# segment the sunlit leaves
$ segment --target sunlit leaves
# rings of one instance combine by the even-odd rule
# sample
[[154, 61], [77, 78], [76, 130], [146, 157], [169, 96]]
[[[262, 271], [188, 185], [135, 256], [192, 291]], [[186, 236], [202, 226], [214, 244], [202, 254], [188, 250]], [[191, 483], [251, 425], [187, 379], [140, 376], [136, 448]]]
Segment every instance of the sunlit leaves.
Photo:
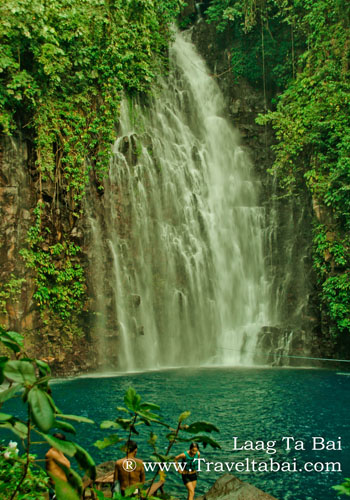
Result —
[[190, 416], [191, 412], [187, 411], [186, 411], [182, 413], [181, 413], [178, 420], [179, 422], [180, 423], [181, 423]]
[[104, 438], [103, 440], [99, 440], [94, 443], [95, 446], [100, 449], [103, 449], [107, 447], [124, 441], [124, 439], [120, 438], [118, 435], [114, 434]]
[[125, 394], [124, 399], [125, 406], [130, 410], [134, 411], [138, 411], [140, 407], [141, 397], [136, 392], [134, 388], [129, 388]]
[[[150, 2], [116, 0], [112, 2], [67, 0], [44, 2], [37, 0], [10, 0], [0, 3], [0, 126], [6, 134], [15, 131], [19, 120], [31, 136], [35, 151], [35, 167], [43, 182], [50, 181], [60, 190], [56, 195], [64, 201], [74, 221], [83, 213], [83, 200], [92, 170], [99, 189], [103, 190], [103, 178], [108, 170], [112, 144], [115, 139], [115, 131], [122, 94], [149, 91], [153, 80], [167, 60], [167, 49], [171, 31], [169, 26], [176, 19], [182, 0], [157, 0]], [[62, 234], [52, 234], [48, 249], [42, 234], [47, 229], [41, 226], [41, 214], [28, 233], [27, 247], [20, 252], [28, 267], [34, 270], [36, 287], [34, 297], [38, 308], [64, 320], [82, 310], [86, 291], [84, 272], [72, 248], [71, 228]], [[53, 200], [42, 202], [42, 212], [53, 226]]]

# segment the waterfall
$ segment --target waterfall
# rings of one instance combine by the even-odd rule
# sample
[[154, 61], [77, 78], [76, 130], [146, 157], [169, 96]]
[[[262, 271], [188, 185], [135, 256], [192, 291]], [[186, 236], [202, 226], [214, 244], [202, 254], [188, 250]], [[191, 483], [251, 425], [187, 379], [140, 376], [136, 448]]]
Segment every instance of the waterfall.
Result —
[[269, 304], [270, 288], [266, 277], [263, 246], [265, 213], [259, 202], [259, 183], [255, 180], [249, 158], [240, 146], [238, 134], [225, 117], [224, 99], [214, 79], [210, 77], [206, 65], [183, 34], [176, 34], [170, 53], [170, 71], [166, 81], [160, 82], [155, 91], [155, 97], [146, 104], [126, 100], [122, 103], [118, 138], [114, 146], [109, 175], [97, 209], [91, 197], [88, 201], [91, 240], [91, 272], [97, 312], [96, 330], [100, 340], [101, 365], [106, 368], [115, 367], [121, 370], [150, 369], [160, 367], [209, 365], [252, 365], [259, 330], [269, 322]]

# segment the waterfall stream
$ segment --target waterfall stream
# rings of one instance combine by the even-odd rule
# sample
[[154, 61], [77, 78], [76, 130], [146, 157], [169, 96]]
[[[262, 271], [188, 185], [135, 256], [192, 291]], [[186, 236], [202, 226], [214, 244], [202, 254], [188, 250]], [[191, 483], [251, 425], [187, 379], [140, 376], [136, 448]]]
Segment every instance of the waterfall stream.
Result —
[[177, 34], [170, 51], [170, 72], [166, 80], [157, 86], [156, 95], [147, 106], [125, 100], [122, 105], [118, 138], [114, 146], [109, 176], [102, 197], [103, 209], [96, 209], [90, 199], [88, 210], [92, 242], [91, 257], [92, 284], [96, 298], [96, 330], [100, 340], [101, 366], [127, 370], [148, 369], [160, 367], [208, 365], [252, 365], [258, 333], [263, 326], [270, 323], [270, 291], [265, 271], [263, 246], [264, 234], [264, 210], [259, 204], [259, 183], [255, 180], [249, 158], [240, 146], [238, 134], [225, 117], [224, 99], [215, 81], [211, 78], [204, 62], [183, 34]]

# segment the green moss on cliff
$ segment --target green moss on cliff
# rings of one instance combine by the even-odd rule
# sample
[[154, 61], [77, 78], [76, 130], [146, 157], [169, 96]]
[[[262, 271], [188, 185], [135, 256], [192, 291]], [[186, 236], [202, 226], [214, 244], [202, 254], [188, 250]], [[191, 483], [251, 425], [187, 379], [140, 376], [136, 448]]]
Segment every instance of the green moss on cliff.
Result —
[[337, 336], [350, 330], [350, 236], [350, 127], [349, 123], [350, 107], [350, 11], [349, 4], [342, 0], [317, 1], [299, 0], [252, 2], [248, 0], [212, 0], [206, 14], [209, 22], [215, 22], [218, 30], [232, 38], [232, 71], [235, 76], [242, 75], [264, 88], [266, 102], [269, 91], [279, 89], [280, 95], [272, 104], [277, 104], [277, 109], [259, 118], [259, 124], [272, 123], [278, 142], [275, 147], [276, 159], [271, 171], [279, 180], [282, 187], [292, 196], [297, 196], [301, 186], [306, 187], [313, 201], [315, 219], [313, 260], [318, 277], [320, 305], [320, 312], [332, 335]]
[[[36, 287], [34, 297], [41, 311], [48, 309], [64, 319], [70, 316], [73, 311], [79, 312], [83, 307], [85, 288], [84, 272], [79, 263], [80, 246], [70, 235], [82, 213], [82, 202], [87, 184], [92, 179], [102, 189], [101, 181], [108, 167], [111, 143], [114, 139], [120, 103], [123, 93], [131, 94], [149, 91], [151, 83], [165, 65], [171, 25], [179, 10], [182, 0], [10, 0], [0, 5], [0, 126], [5, 134], [15, 133], [19, 128], [29, 131], [35, 150], [35, 170], [33, 178], [37, 188], [37, 204], [34, 215], [35, 223], [28, 234], [27, 247], [21, 252], [28, 266], [33, 270]], [[62, 226], [63, 217], [69, 222]]]

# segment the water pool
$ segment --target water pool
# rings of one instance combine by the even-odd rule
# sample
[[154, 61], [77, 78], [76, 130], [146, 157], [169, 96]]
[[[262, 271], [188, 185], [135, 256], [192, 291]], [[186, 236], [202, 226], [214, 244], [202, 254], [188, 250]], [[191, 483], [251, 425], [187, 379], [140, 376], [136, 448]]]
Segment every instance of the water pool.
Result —
[[[306, 369], [186, 369], [97, 377], [86, 377], [54, 382], [52, 386], [55, 399], [62, 411], [87, 416], [99, 423], [103, 420], [116, 418], [117, 413], [116, 406], [123, 404], [123, 394], [128, 387], [133, 386], [145, 400], [161, 405], [161, 413], [166, 421], [176, 423], [177, 416], [185, 409], [192, 412], [190, 419], [210, 421], [219, 427], [220, 433], [213, 436], [221, 445], [222, 450], [201, 449], [202, 457], [211, 462], [250, 462], [250, 471], [233, 472], [240, 479], [248, 481], [281, 500], [330, 500], [338, 497], [331, 487], [350, 475], [350, 431], [349, 427], [350, 377], [335, 371]], [[87, 448], [98, 463], [120, 457], [121, 453], [117, 445], [100, 451], [93, 446], [94, 441], [109, 433], [96, 426], [84, 424], [78, 426], [77, 441]], [[253, 472], [251, 461], [270, 463], [270, 459], [279, 463], [297, 463], [297, 472]], [[252, 441], [254, 448], [257, 441], [275, 441], [275, 453], [268, 454], [265, 450], [234, 450], [234, 436], [238, 437], [237, 448], [241, 447], [245, 441]], [[212, 469], [208, 473], [204, 464], [197, 486], [197, 494], [203, 493], [223, 473]], [[300, 471], [306, 462], [315, 463], [340, 462], [342, 472], [321, 471], [317, 472]], [[184, 488], [175, 471], [167, 475], [167, 490], [185, 497]], [[312, 450], [312, 437], [323, 437], [325, 442], [334, 441], [337, 449], [341, 438], [341, 450]], [[137, 438], [139, 445], [138, 457], [148, 459], [151, 450], [147, 442], [148, 434], [145, 427]], [[287, 443], [282, 437], [292, 437], [303, 442], [305, 449], [287, 449]], [[164, 451], [167, 442], [161, 438], [165, 431], [159, 426], [154, 429], [161, 441], [160, 452]], [[176, 445], [175, 454], [185, 451], [183, 446]]]

